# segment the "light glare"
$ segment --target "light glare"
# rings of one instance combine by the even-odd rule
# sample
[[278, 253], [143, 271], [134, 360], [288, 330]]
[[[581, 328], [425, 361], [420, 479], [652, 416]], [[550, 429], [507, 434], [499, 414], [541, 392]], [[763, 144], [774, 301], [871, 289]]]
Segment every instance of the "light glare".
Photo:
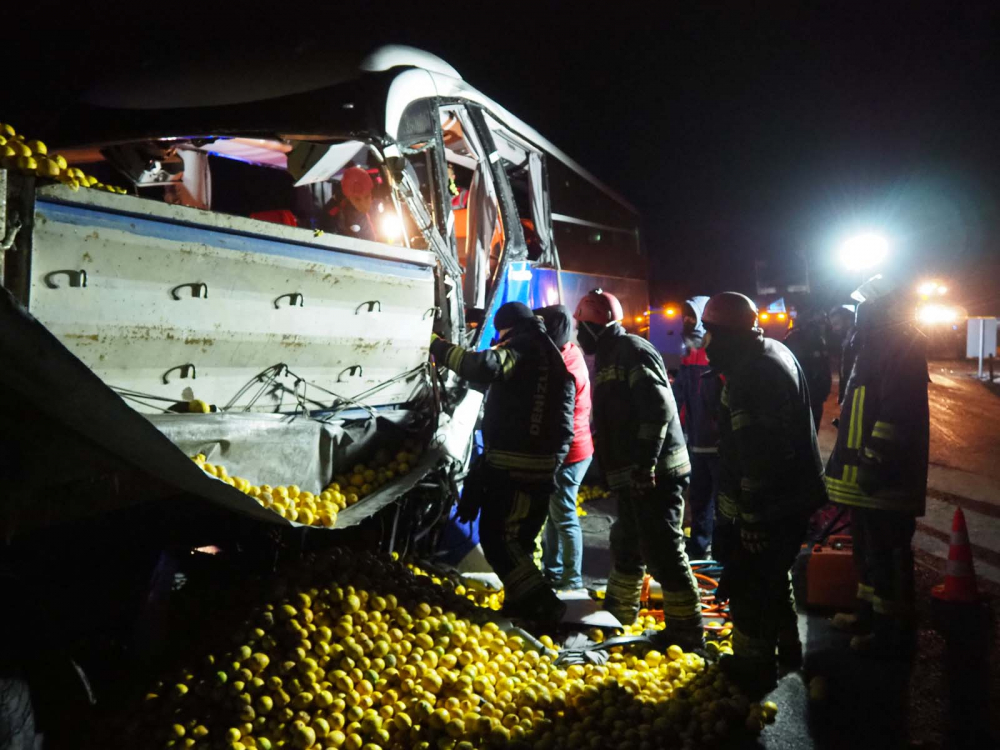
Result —
[[840, 249], [840, 260], [848, 270], [858, 271], [877, 266], [885, 260], [889, 249], [887, 240], [880, 235], [873, 233], [866, 233], [851, 238], [844, 242]]
[[399, 216], [394, 213], [390, 212], [383, 215], [380, 222], [380, 225], [383, 236], [389, 241], [397, 240], [402, 236], [403, 230], [403, 224]]
[[933, 304], [921, 305], [917, 310], [917, 320], [922, 323], [930, 325], [953, 323], [958, 319], [958, 312], [955, 308], [943, 305]]

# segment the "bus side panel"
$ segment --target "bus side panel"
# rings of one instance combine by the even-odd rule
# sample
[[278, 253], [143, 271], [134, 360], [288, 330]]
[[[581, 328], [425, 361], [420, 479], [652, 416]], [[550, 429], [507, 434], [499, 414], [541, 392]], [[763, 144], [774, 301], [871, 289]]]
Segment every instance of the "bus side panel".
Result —
[[[171, 402], [198, 398], [217, 405], [247, 406], [262, 391], [256, 409], [294, 411], [296, 377], [348, 398], [426, 364], [434, 301], [434, 280], [432, 267], [302, 246], [263, 236], [237, 234], [155, 218], [119, 215], [94, 207], [44, 201], [37, 203], [29, 311], [108, 385], [163, 399], [134, 403], [140, 411], [157, 411]], [[413, 394], [414, 378], [392, 384], [370, 398], [373, 405], [401, 403]], [[294, 374], [276, 378], [286, 389], [257, 380], [258, 373], [281, 363]], [[334, 396], [308, 386], [304, 396], [329, 405]]]
[[562, 302], [573, 311], [582, 297], [595, 288], [600, 288], [615, 295], [621, 302], [624, 312], [624, 324], [631, 332], [645, 323], [644, 317], [649, 307], [648, 284], [644, 279], [634, 279], [564, 271], [560, 272], [562, 292]]

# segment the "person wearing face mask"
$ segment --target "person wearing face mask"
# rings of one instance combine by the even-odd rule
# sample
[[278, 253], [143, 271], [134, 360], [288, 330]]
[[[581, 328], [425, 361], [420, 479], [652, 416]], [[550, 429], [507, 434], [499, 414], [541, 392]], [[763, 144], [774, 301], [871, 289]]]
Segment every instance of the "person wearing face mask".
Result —
[[674, 391], [678, 406], [683, 411], [689, 455], [691, 459], [691, 481], [689, 493], [691, 516], [691, 532], [687, 544], [687, 553], [690, 559], [700, 560], [708, 558], [710, 554], [715, 514], [715, 501], [718, 485], [718, 430], [716, 422], [722, 383], [718, 372], [711, 370], [704, 347], [705, 329], [700, 318], [709, 296], [695, 296], [685, 303], [682, 311], [684, 352], [674, 384]]
[[493, 347], [483, 352], [473, 352], [434, 336], [430, 349], [437, 365], [451, 370], [472, 383], [488, 386], [482, 422], [484, 454], [474, 476], [466, 480], [458, 519], [471, 522], [480, 513], [480, 541], [487, 560], [504, 584], [503, 614], [544, 625], [558, 624], [566, 608], [548, 585], [532, 558], [534, 542], [545, 520], [551, 496], [556, 487], [555, 475], [567, 456], [573, 437], [573, 416], [576, 388], [559, 351], [548, 337], [543, 323], [521, 302], [507, 302], [498, 309], [493, 320], [500, 341]]
[[701, 315], [706, 329], [706, 352], [711, 365], [725, 376], [719, 415], [720, 443], [720, 480], [715, 544], [725, 568], [719, 588], [728, 592], [733, 629], [733, 655], [721, 658], [720, 667], [748, 693], [764, 693], [775, 685], [778, 662], [797, 667], [801, 657], [790, 572], [804, 537], [809, 516], [827, 500], [824, 477], [805, 374], [785, 345], [765, 337], [757, 324], [757, 308], [749, 298], [733, 291], [712, 296]]
[[689, 481], [690, 464], [678, 412], [661, 356], [647, 340], [627, 333], [620, 323], [624, 313], [616, 296], [598, 289], [583, 296], [575, 312], [578, 342], [585, 353], [595, 355], [596, 370], [592, 395], [597, 459], [618, 506], [618, 514], [610, 532], [612, 563], [604, 607], [624, 624], [632, 624], [638, 614], [642, 583], [647, 567], [663, 589], [666, 628], [654, 636], [658, 644], [676, 644], [687, 650], [704, 647], [704, 635], [698, 586], [687, 557], [682, 529], [683, 495]]

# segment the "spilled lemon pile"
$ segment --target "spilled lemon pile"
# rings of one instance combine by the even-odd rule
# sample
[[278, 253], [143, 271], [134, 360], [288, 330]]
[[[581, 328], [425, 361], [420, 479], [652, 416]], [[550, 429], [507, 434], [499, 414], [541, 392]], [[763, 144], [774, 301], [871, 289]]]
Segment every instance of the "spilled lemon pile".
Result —
[[125, 189], [103, 184], [94, 176], [85, 174], [82, 170], [69, 166], [65, 158], [58, 154], [49, 154], [46, 144], [39, 140], [30, 140], [18, 133], [12, 125], [0, 122], [0, 167], [11, 169], [24, 174], [33, 174], [39, 177], [56, 180], [78, 191], [79, 187], [101, 189], [111, 192], [125, 194]]
[[504, 596], [503, 590], [493, 590], [474, 580], [468, 580], [464, 582], [457, 582], [446, 576], [438, 576], [424, 570], [412, 562], [408, 562], [405, 567], [415, 575], [429, 577], [433, 584], [453, 591], [456, 595], [464, 597], [481, 607], [498, 610], [502, 607]]
[[192, 460], [206, 473], [219, 479], [254, 499], [261, 505], [288, 520], [305, 525], [329, 528], [335, 528], [338, 513], [380, 488], [393, 479], [409, 472], [422, 452], [422, 446], [408, 437], [403, 443], [404, 448], [392, 456], [384, 449], [377, 452], [369, 465], [356, 464], [349, 475], [339, 475], [322, 491], [317, 494], [301, 489], [295, 484], [272, 486], [267, 484], [255, 485], [245, 478], [229, 475], [224, 465], [209, 463], [204, 453], [193, 456]]
[[608, 496], [609, 492], [603, 488], [597, 485], [586, 485], [580, 487], [576, 500], [576, 508], [577, 516], [582, 517], [587, 516], [587, 511], [583, 509], [583, 505], [587, 500], [603, 498]]
[[[335, 550], [281, 589], [285, 595], [256, 607], [238, 629], [230, 647], [197, 656], [197, 666], [183, 667], [158, 684], [145, 698], [143, 709], [122, 732], [129, 747], [334, 750], [469, 750], [510, 745], [537, 749], [695, 747], [713, 744], [734, 731], [757, 733], [774, 717], [776, 707], [753, 704], [700, 657], [675, 647], [641, 655], [614, 648], [606, 665], [557, 666], [551, 654], [534, 650], [520, 637], [485, 619], [489, 612], [385, 556]], [[552, 650], [553, 640], [543, 635], [542, 644]]]

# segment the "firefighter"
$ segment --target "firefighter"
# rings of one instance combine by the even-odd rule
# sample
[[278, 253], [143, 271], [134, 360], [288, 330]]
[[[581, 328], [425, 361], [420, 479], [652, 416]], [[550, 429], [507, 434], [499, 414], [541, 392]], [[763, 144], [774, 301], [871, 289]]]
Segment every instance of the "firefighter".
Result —
[[696, 296], [686, 301], [682, 314], [684, 351], [677, 376], [673, 384], [676, 401], [684, 417], [684, 424], [691, 463], [691, 482], [689, 492], [691, 531], [687, 544], [687, 553], [690, 559], [699, 560], [709, 558], [714, 525], [715, 505], [718, 486], [718, 446], [719, 436], [716, 422], [722, 383], [718, 373], [711, 370], [704, 347], [705, 329], [700, 318], [709, 296]]
[[824, 405], [832, 386], [832, 377], [827, 339], [829, 325], [826, 313], [821, 309], [807, 309], [800, 314], [801, 321], [797, 319], [796, 324], [785, 336], [784, 343], [796, 358], [805, 373], [810, 395], [814, 426], [818, 432], [821, 425]]
[[719, 415], [720, 441], [720, 480], [716, 545], [724, 570], [720, 588], [728, 591], [733, 628], [733, 654], [721, 660], [721, 668], [748, 692], [765, 692], [775, 685], [777, 669], [776, 646], [782, 662], [795, 667], [801, 659], [790, 571], [799, 551], [810, 514], [826, 501], [822, 465], [812, 419], [808, 389], [802, 368], [783, 344], [765, 337], [757, 324], [757, 308], [749, 298], [733, 291], [712, 296], [701, 317], [707, 330], [706, 349], [712, 367], [721, 371], [725, 379]]
[[699, 591], [685, 551], [685, 541], [681, 526], [683, 515], [683, 494], [689, 482], [690, 465], [676, 405], [661, 356], [646, 340], [626, 333], [620, 322], [624, 313], [616, 296], [598, 289], [583, 296], [575, 312], [578, 342], [585, 353], [596, 355], [593, 397], [596, 454], [604, 476], [618, 503], [618, 516], [610, 531], [612, 566], [608, 581], [605, 608], [623, 623], [631, 624], [637, 616], [646, 566], [663, 589], [666, 628], [660, 634], [663, 643], [694, 649], [705, 645]]
[[855, 355], [845, 390], [835, 447], [827, 466], [827, 486], [832, 501], [851, 508], [854, 559], [859, 578], [857, 613], [849, 615], [841, 614], [834, 619], [834, 626], [857, 633], [850, 644], [854, 652], [891, 657], [911, 657], [915, 647], [913, 552], [911, 546], [916, 517], [924, 514], [929, 444], [928, 374], [925, 336], [911, 323], [912, 309], [905, 295], [879, 275], [862, 285], [853, 295], [860, 303], [856, 312]]
[[482, 423], [484, 455], [474, 475], [466, 480], [459, 519], [471, 522], [481, 511], [480, 539], [486, 559], [505, 585], [504, 614], [547, 625], [559, 622], [566, 607], [555, 595], [532, 560], [533, 545], [547, 515], [550, 497], [555, 489], [555, 475], [568, 453], [573, 436], [575, 385], [558, 350], [546, 334], [544, 324], [521, 302], [509, 302], [501, 306], [493, 318], [500, 343], [484, 352], [473, 352], [436, 337], [432, 340], [431, 351], [438, 365], [449, 368], [470, 382], [489, 386]]

